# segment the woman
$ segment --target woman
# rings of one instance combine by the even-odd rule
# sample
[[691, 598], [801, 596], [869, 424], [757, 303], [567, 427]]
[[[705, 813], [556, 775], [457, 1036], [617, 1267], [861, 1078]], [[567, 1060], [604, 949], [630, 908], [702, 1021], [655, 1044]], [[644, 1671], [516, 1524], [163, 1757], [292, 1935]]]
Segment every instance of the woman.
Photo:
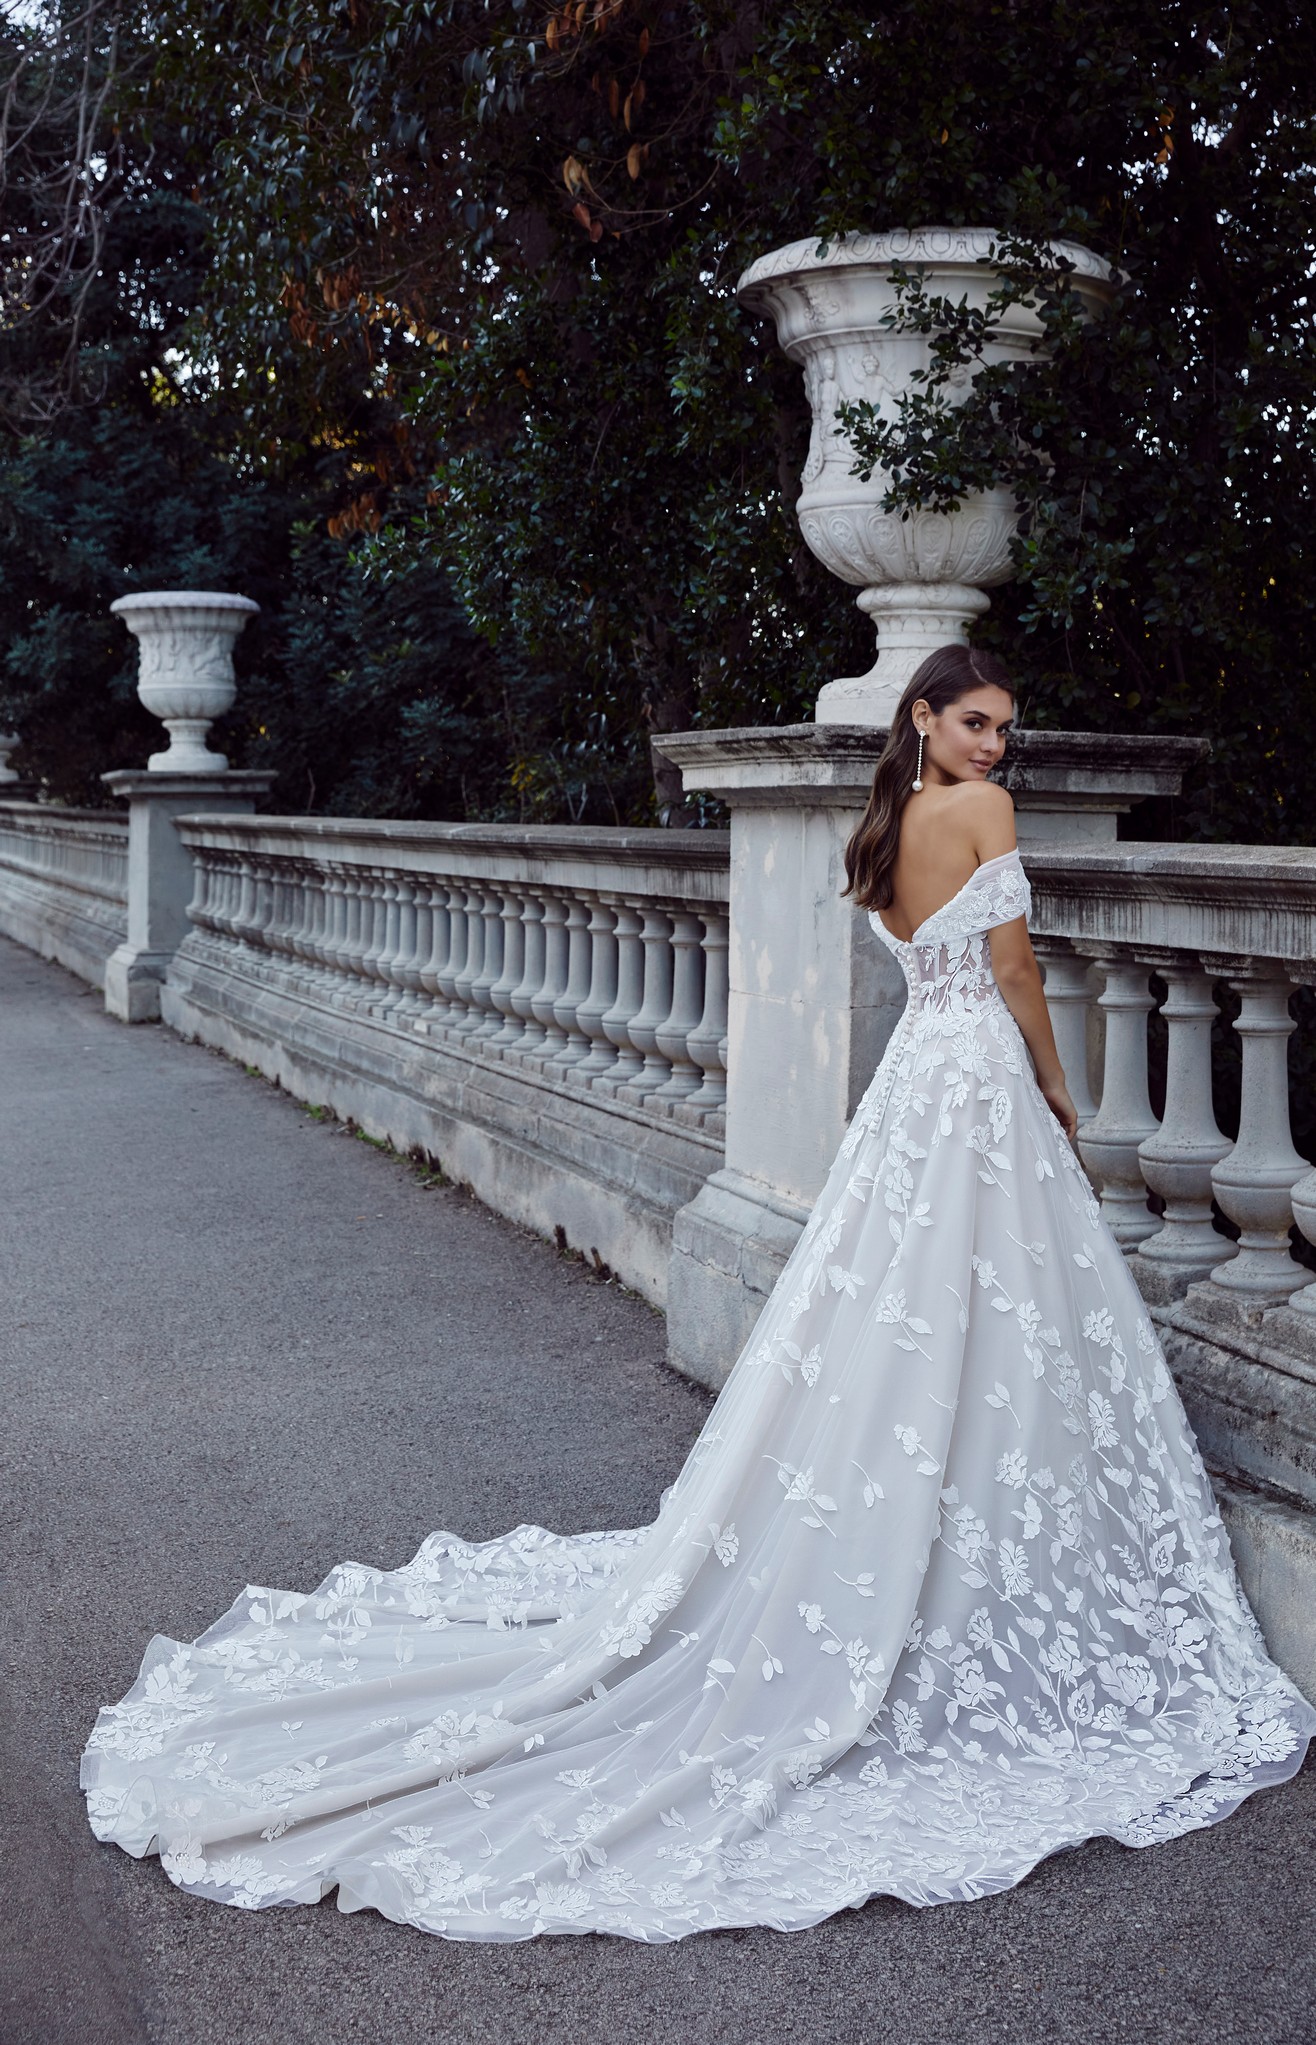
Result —
[[1072, 1149], [1075, 1122], [1027, 933], [1028, 886], [1015, 846], [1011, 800], [985, 778], [1002, 755], [1014, 699], [999, 661], [953, 648], [930, 657], [907, 688], [846, 861], [851, 890], [908, 979], [910, 1004], [850, 1125], [817, 1205], [689, 1459], [649, 1528], [562, 1538], [530, 1526], [478, 1548], [439, 1532], [399, 1571], [344, 1565], [312, 1596], [251, 1589], [191, 1648], [157, 1638], [127, 1699], [101, 1713], [82, 1770], [94, 1829], [137, 1855], [157, 1849], [172, 1880], [198, 1894], [247, 1907], [337, 1898], [448, 1937], [490, 1940], [590, 1929], [661, 1941], [705, 1927], [762, 1924], [794, 1931], [880, 1892], [920, 1905], [974, 1897], [1017, 1883], [1041, 1857], [1099, 1834], [1145, 1846], [1212, 1822], [1299, 1767], [1316, 1713], [1272, 1662], [1239, 1588], [1207, 1478], [1141, 1298]]

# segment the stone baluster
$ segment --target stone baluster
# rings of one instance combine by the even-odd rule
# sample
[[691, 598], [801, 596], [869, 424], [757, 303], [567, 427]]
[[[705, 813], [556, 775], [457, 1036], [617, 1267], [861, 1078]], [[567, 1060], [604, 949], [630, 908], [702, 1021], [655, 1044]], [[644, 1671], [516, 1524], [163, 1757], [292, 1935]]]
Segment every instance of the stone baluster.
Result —
[[517, 1057], [539, 1058], [547, 1042], [544, 1026], [535, 1014], [533, 1004], [543, 985], [545, 969], [544, 901], [536, 894], [526, 891], [522, 904], [522, 973], [511, 997], [512, 1012], [521, 1022], [521, 1031], [513, 1048]]
[[565, 992], [568, 980], [567, 907], [557, 894], [545, 892], [543, 896], [543, 969], [540, 984], [531, 999], [531, 1013], [544, 1032], [542, 1047], [536, 1047], [539, 1060], [552, 1063], [567, 1044], [566, 1033], [557, 1015], [557, 1005]]
[[590, 971], [588, 993], [576, 1012], [577, 1025], [590, 1045], [588, 1054], [574, 1069], [574, 1078], [592, 1082], [612, 1068], [617, 1058], [616, 1048], [603, 1029], [603, 1020], [616, 1000], [618, 977], [618, 950], [615, 912], [600, 896], [589, 897], [588, 939], [590, 955]]
[[355, 868], [344, 865], [339, 870], [339, 908], [333, 929], [333, 950], [329, 959], [329, 968], [333, 974], [333, 1001], [340, 1002], [348, 997], [354, 982], [351, 978], [351, 955], [356, 947], [356, 934], [362, 925], [362, 899]]
[[392, 896], [389, 902], [385, 945], [381, 966], [387, 990], [375, 1009], [379, 1018], [393, 1022], [397, 1020], [409, 991], [408, 975], [416, 940], [415, 891], [411, 877], [404, 873], [392, 876]]
[[349, 1010], [357, 1014], [365, 1012], [374, 989], [374, 979], [369, 960], [377, 951], [377, 930], [381, 905], [373, 874], [366, 867], [354, 867], [352, 877], [355, 889], [356, 917], [346, 963], [349, 977], [343, 994]]
[[1106, 1015], [1106, 1038], [1101, 1106], [1079, 1133], [1078, 1146], [1084, 1163], [1100, 1183], [1102, 1210], [1118, 1242], [1131, 1249], [1158, 1230], [1159, 1222], [1149, 1209], [1138, 1149], [1158, 1128], [1148, 1096], [1147, 1015], [1153, 1004], [1147, 967], [1120, 948], [1094, 948], [1094, 956], [1106, 979], [1098, 1002]]
[[417, 1007], [413, 1027], [422, 1034], [439, 1033], [447, 1011], [447, 1001], [441, 986], [441, 978], [451, 943], [451, 919], [449, 914], [447, 882], [430, 875], [423, 884], [427, 942], [419, 959]]
[[[1307, 1242], [1316, 1245], [1316, 1168], [1308, 1171], [1293, 1185], [1291, 1196], [1294, 1219]], [[1291, 1308], [1309, 1318], [1307, 1325], [1310, 1331], [1303, 1346], [1316, 1347], [1316, 1279], [1291, 1294], [1288, 1303]]]
[[401, 882], [397, 875], [380, 871], [377, 881], [381, 910], [377, 918], [377, 948], [370, 964], [374, 985], [369, 1012], [376, 1018], [387, 1018], [403, 992], [396, 979], [396, 964], [399, 954], [400, 936]]
[[431, 888], [425, 876], [410, 875], [404, 877], [401, 911], [401, 952], [396, 970], [401, 989], [400, 998], [393, 1011], [393, 1020], [401, 1026], [410, 1027], [427, 1006], [421, 975], [431, 951]]
[[[345, 870], [335, 862], [322, 869], [322, 880], [316, 892], [321, 896], [321, 907], [305, 948], [310, 961], [313, 986], [328, 1000], [336, 999], [340, 990], [342, 970], [340, 960], [345, 947], [348, 911], [348, 895]], [[315, 886], [313, 869], [308, 875], [307, 888]]]
[[1060, 1059], [1081, 1128], [1097, 1113], [1088, 1078], [1087, 1033], [1089, 1011], [1092, 1000], [1089, 959], [1075, 955], [1067, 940], [1039, 936], [1034, 941], [1034, 949], [1044, 968], [1045, 995]]
[[501, 1050], [519, 1041], [524, 1031], [524, 1022], [514, 1006], [513, 997], [523, 978], [525, 966], [525, 938], [524, 897], [518, 892], [505, 887], [501, 892], [502, 907], [501, 971], [488, 992], [492, 1008], [503, 1018], [501, 1027], [488, 1038], [489, 1049]]
[[363, 984], [363, 998], [358, 1004], [359, 1012], [374, 1016], [387, 984], [384, 962], [389, 950], [389, 927], [390, 913], [395, 918], [396, 892], [392, 876], [379, 868], [364, 869], [367, 888], [367, 942], [361, 958], [359, 970]]
[[286, 883], [286, 940], [292, 983], [299, 996], [312, 997], [320, 988], [325, 940], [331, 923], [333, 904], [329, 873], [323, 865], [312, 867], [301, 857], [289, 857], [285, 863]]
[[631, 1024], [643, 1003], [645, 954], [641, 936], [644, 919], [632, 904], [614, 896], [608, 898], [616, 919], [614, 933], [617, 955], [615, 999], [601, 1019], [602, 1034], [616, 1047], [616, 1060], [604, 1071], [594, 1075], [593, 1084], [609, 1093], [629, 1083], [643, 1068], [643, 1056], [632, 1041]]
[[492, 885], [477, 890], [481, 923], [481, 970], [471, 984], [471, 998], [477, 1024], [470, 1034], [484, 1044], [500, 1033], [505, 1019], [492, 1001], [492, 991], [502, 972], [503, 917], [501, 891]]
[[458, 984], [465, 968], [469, 932], [465, 906], [465, 887], [460, 883], [449, 879], [444, 885], [443, 921], [446, 928], [446, 939], [441, 958], [437, 958], [433, 970], [437, 991], [437, 1001], [442, 1003], [441, 1011], [427, 1021], [427, 1028], [448, 1034], [464, 1012]]
[[216, 934], [226, 946], [235, 943], [233, 932], [243, 881], [237, 853], [221, 853], [215, 862], [215, 905], [209, 916]]
[[670, 916], [650, 904], [641, 908], [642, 926], [641, 939], [644, 955], [643, 1003], [630, 1022], [630, 1037], [643, 1059], [640, 1069], [625, 1084], [626, 1095], [641, 1098], [660, 1089], [670, 1076], [670, 1064], [657, 1043], [657, 1033], [671, 1012], [673, 975], [672, 928]]
[[335, 999], [349, 1004], [356, 983], [353, 962], [360, 945], [362, 906], [361, 878], [357, 868], [345, 864], [342, 874], [343, 906], [341, 930], [337, 939], [336, 962], [337, 983]]
[[724, 1108], [726, 1097], [726, 1075], [723, 1047], [728, 1017], [728, 961], [729, 923], [725, 911], [708, 909], [702, 911], [704, 964], [703, 975], [704, 998], [700, 1020], [687, 1039], [687, 1052], [703, 1076], [699, 1087], [687, 1097], [686, 1105], [710, 1114]]
[[265, 861], [268, 906], [264, 916], [261, 941], [266, 957], [268, 970], [283, 984], [291, 979], [290, 912], [291, 883], [288, 860], [284, 857], [274, 857]]
[[236, 943], [236, 915], [242, 891], [242, 869], [237, 853], [229, 853], [224, 856], [220, 871], [220, 880], [214, 920], [216, 932], [226, 946]]
[[1254, 1301], [1287, 1299], [1306, 1272], [1293, 1256], [1288, 1235], [1293, 1218], [1292, 1190], [1309, 1168], [1293, 1146], [1290, 1133], [1287, 1043], [1295, 1025], [1288, 1006], [1294, 983], [1279, 962], [1204, 958], [1203, 963], [1211, 977], [1227, 979], [1240, 996], [1241, 1008], [1235, 1027], [1241, 1042], [1242, 1064], [1238, 1139], [1212, 1171], [1212, 1182], [1218, 1206], [1242, 1230], [1235, 1254], [1211, 1270], [1212, 1283]]
[[299, 989], [312, 998], [320, 996], [333, 977], [330, 966], [330, 942], [338, 900], [334, 873], [299, 859], [290, 863], [289, 942], [295, 960]]
[[237, 853], [225, 852], [218, 862], [218, 882], [212, 920], [215, 933], [226, 947], [235, 943], [235, 919], [242, 886], [242, 870]]
[[266, 976], [271, 966], [271, 942], [270, 935], [276, 907], [275, 890], [278, 867], [271, 861], [257, 856], [252, 859], [253, 874], [252, 907], [248, 931], [248, 943], [257, 956]]
[[255, 906], [256, 880], [254, 863], [250, 855], [244, 852], [238, 856], [239, 864], [239, 885], [236, 904], [231, 917], [230, 928], [233, 941], [241, 948], [247, 948]]
[[1168, 993], [1161, 1010], [1167, 1026], [1166, 1106], [1159, 1130], [1139, 1144], [1139, 1155], [1146, 1184], [1166, 1202], [1160, 1229], [1140, 1243], [1134, 1263], [1146, 1297], [1163, 1304], [1185, 1292], [1188, 1286], [1235, 1253], [1232, 1244], [1215, 1229], [1212, 1212], [1212, 1170], [1232, 1147], [1216, 1125], [1212, 1095], [1212, 1024], [1217, 1011], [1210, 980], [1193, 957], [1177, 953], [1150, 953], [1143, 958], [1166, 981]]
[[187, 910], [189, 922], [208, 936], [214, 932], [214, 910], [218, 889], [218, 864], [213, 852], [206, 850], [195, 855], [193, 894]]
[[701, 919], [689, 910], [675, 906], [669, 910], [672, 924], [673, 981], [671, 1006], [668, 1015], [655, 1031], [655, 1045], [671, 1065], [670, 1075], [653, 1098], [669, 1103], [687, 1099], [701, 1088], [704, 1074], [689, 1052], [689, 1040], [701, 1020], [703, 1009], [703, 963]]
[[567, 969], [566, 983], [554, 1003], [554, 1014], [565, 1039], [551, 1060], [558, 1071], [580, 1066], [589, 1054], [590, 1041], [578, 1022], [579, 1010], [588, 998], [591, 981], [591, 943], [589, 933], [589, 912], [584, 902], [574, 892], [568, 900], [566, 921]]
[[467, 1036], [479, 1027], [482, 1017], [473, 1000], [472, 989], [480, 974], [483, 962], [484, 925], [481, 890], [473, 884], [465, 883], [458, 889], [459, 911], [465, 927], [465, 942], [462, 963], [454, 982], [454, 1015], [448, 1025], [454, 1036]]

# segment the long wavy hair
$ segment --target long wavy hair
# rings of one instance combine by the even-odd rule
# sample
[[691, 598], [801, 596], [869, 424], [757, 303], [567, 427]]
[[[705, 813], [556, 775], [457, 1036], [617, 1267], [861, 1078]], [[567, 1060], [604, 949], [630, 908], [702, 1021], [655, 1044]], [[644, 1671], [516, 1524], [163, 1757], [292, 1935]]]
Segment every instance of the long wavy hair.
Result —
[[994, 655], [958, 643], [937, 649], [921, 663], [906, 687], [892, 720], [888, 739], [876, 767], [867, 808], [846, 846], [844, 860], [848, 883], [841, 894], [853, 894], [857, 906], [864, 909], [883, 909], [892, 902], [892, 873], [899, 845], [901, 817], [915, 777], [919, 737], [912, 716], [912, 705], [923, 698], [936, 716], [974, 688], [990, 684], [1014, 695], [1014, 685], [1003, 662]]

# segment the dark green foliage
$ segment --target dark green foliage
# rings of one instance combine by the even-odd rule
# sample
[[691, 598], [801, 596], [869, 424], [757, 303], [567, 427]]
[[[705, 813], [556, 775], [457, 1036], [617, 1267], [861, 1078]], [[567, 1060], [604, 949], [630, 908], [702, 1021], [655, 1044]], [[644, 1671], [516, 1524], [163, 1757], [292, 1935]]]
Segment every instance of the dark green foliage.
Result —
[[[1000, 228], [1025, 266], [1053, 236], [1082, 240], [1124, 271], [1121, 303], [1099, 331], [1080, 335], [1057, 296], [1046, 357], [1033, 371], [992, 379], [960, 416], [923, 391], [892, 434], [855, 418], [856, 454], [896, 461], [898, 502], [943, 501], [989, 469], [1011, 475], [1027, 507], [1016, 584], [998, 593], [981, 635], [1016, 666], [1032, 721], [1092, 728], [1208, 731], [1217, 753], [1179, 807], [1177, 827], [1193, 835], [1309, 838], [1316, 772], [1289, 736], [1307, 717], [1315, 573], [1310, 562], [1316, 60], [1308, 5], [1050, 1], [908, 0], [874, 11], [832, 0], [769, 9], [717, 0], [594, 0], [549, 12], [497, 0], [183, 0], [148, 24], [157, 64], [147, 103], [152, 133], [176, 136], [207, 213], [211, 270], [191, 346], [209, 374], [209, 442], [239, 484], [284, 492], [280, 543], [264, 543], [263, 570], [301, 579], [285, 641], [250, 655], [265, 744], [302, 802], [321, 747], [353, 803], [466, 802], [487, 813], [692, 820], [669, 779], [651, 779], [646, 738], [666, 726], [803, 717], [825, 679], [869, 665], [871, 630], [801, 544], [792, 511], [808, 426], [799, 376], [732, 293], [753, 257], [792, 238], [941, 222]], [[349, 574], [326, 566], [324, 518], [363, 554]], [[452, 585], [483, 650], [463, 657], [445, 591]]]
[[[56, 279], [35, 318], [10, 317], [0, 357], [0, 391], [10, 423], [0, 440], [0, 722], [22, 734], [15, 764], [60, 802], [103, 803], [102, 772], [141, 763], [166, 737], [135, 697], [137, 646], [107, 608], [119, 594], [163, 587], [240, 590], [263, 606], [238, 643], [239, 704], [215, 735], [236, 764], [274, 767], [277, 805], [406, 816], [481, 814], [501, 796], [508, 774], [508, 739], [486, 712], [490, 666], [459, 611], [443, 568], [423, 558], [386, 579], [352, 558], [350, 538], [329, 536], [370, 404], [351, 389], [326, 390], [328, 432], [301, 444], [262, 446], [254, 436], [247, 378], [222, 379], [208, 355], [200, 308], [210, 266], [207, 217], [193, 196], [180, 142], [155, 116], [149, 132], [138, 107], [118, 200], [96, 227], [100, 258], [96, 280]], [[41, 367], [71, 331], [77, 347], [65, 400], [42, 419], [32, 394], [49, 392]]]

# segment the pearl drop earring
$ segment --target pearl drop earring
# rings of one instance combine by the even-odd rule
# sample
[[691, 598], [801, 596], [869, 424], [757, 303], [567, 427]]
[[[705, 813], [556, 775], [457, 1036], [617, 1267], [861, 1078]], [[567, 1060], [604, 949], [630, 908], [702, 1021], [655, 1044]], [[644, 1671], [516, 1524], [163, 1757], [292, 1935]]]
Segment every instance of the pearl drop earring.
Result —
[[923, 789], [922, 772], [923, 747], [925, 735], [920, 728], [918, 740], [918, 757], [915, 778], [912, 783], [912, 792], [919, 792]]

